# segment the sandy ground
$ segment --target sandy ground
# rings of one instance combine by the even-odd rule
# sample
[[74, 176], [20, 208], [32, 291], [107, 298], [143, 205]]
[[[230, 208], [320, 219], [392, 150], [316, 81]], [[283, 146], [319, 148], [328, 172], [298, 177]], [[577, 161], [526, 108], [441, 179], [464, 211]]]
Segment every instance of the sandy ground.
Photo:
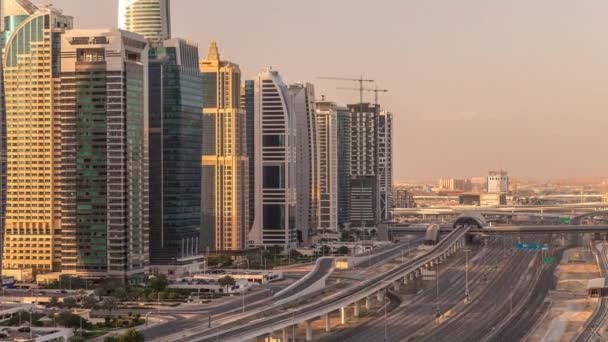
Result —
[[583, 326], [586, 321], [591, 315], [597, 303], [597, 299], [591, 299], [587, 297], [586, 287], [589, 280], [600, 276], [598, 268], [589, 252], [581, 248], [577, 248], [566, 251], [562, 260], [556, 271], [559, 280], [556, 291], [551, 291], [548, 297], [549, 309], [543, 318], [528, 337], [526, 341], [533, 342], [539, 341], [548, 342], [569, 342]]

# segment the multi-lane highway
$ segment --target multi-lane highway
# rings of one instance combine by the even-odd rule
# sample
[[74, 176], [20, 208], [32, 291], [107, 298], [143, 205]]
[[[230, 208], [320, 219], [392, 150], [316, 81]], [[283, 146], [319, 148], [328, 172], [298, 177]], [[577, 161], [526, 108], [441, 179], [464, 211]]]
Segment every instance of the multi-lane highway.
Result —
[[198, 338], [191, 338], [192, 341], [209, 342], [218, 340], [225, 341], [231, 341], [244, 340], [267, 333], [304, 321], [316, 318], [322, 315], [349, 305], [358, 300], [362, 299], [371, 294], [382, 290], [398, 279], [402, 279], [404, 274], [415, 271], [443, 255], [465, 236], [469, 229], [465, 228], [453, 232], [440, 242], [431, 250], [418, 257], [384, 273], [372, 277], [326, 300], [301, 307], [288, 312], [283, 312], [263, 319], [241, 324], [238, 327], [212, 334], [204, 333]]

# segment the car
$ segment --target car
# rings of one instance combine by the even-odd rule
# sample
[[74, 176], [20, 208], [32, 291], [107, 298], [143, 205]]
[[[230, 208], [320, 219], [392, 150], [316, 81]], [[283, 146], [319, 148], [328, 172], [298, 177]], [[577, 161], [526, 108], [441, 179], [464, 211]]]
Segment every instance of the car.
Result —
[[18, 328], [18, 332], [23, 333], [29, 333], [31, 330], [32, 329], [28, 326], [25, 326]]

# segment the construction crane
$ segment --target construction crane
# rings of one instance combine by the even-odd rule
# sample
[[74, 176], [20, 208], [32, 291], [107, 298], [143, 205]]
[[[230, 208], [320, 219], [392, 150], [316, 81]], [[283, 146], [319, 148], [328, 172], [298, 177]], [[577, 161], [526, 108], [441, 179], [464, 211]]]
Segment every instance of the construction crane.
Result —
[[360, 87], [356, 90], [358, 90], [360, 94], [360, 103], [363, 103], [363, 93], [365, 89], [364, 84], [367, 83], [373, 83], [374, 81], [375, 80], [365, 79], [361, 76], [358, 78], [350, 78], [330, 77], [319, 77], [319, 79], [332, 80], [343, 81], [347, 81], [358, 82]]
[[361, 91], [361, 92], [365, 91], [370, 92], [374, 92], [375, 94], [375, 103], [376, 107], [378, 106], [379, 102], [379, 93], [386, 93], [390, 91], [387, 89], [379, 89], [377, 84], [375, 88], [364, 88], [360, 89], [356, 88], [338, 88], [336, 89], [342, 90]]

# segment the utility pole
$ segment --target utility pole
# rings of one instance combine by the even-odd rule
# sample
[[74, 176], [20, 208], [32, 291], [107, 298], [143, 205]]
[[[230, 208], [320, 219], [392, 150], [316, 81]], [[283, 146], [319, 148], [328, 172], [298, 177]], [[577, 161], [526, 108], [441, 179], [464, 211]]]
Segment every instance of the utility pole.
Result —
[[465, 301], [464, 299], [465, 304], [468, 304], [470, 302], [469, 293], [469, 288], [468, 269], [469, 271], [468, 262], [468, 253], [470, 252], [469, 248], [464, 250], [465, 254]]

